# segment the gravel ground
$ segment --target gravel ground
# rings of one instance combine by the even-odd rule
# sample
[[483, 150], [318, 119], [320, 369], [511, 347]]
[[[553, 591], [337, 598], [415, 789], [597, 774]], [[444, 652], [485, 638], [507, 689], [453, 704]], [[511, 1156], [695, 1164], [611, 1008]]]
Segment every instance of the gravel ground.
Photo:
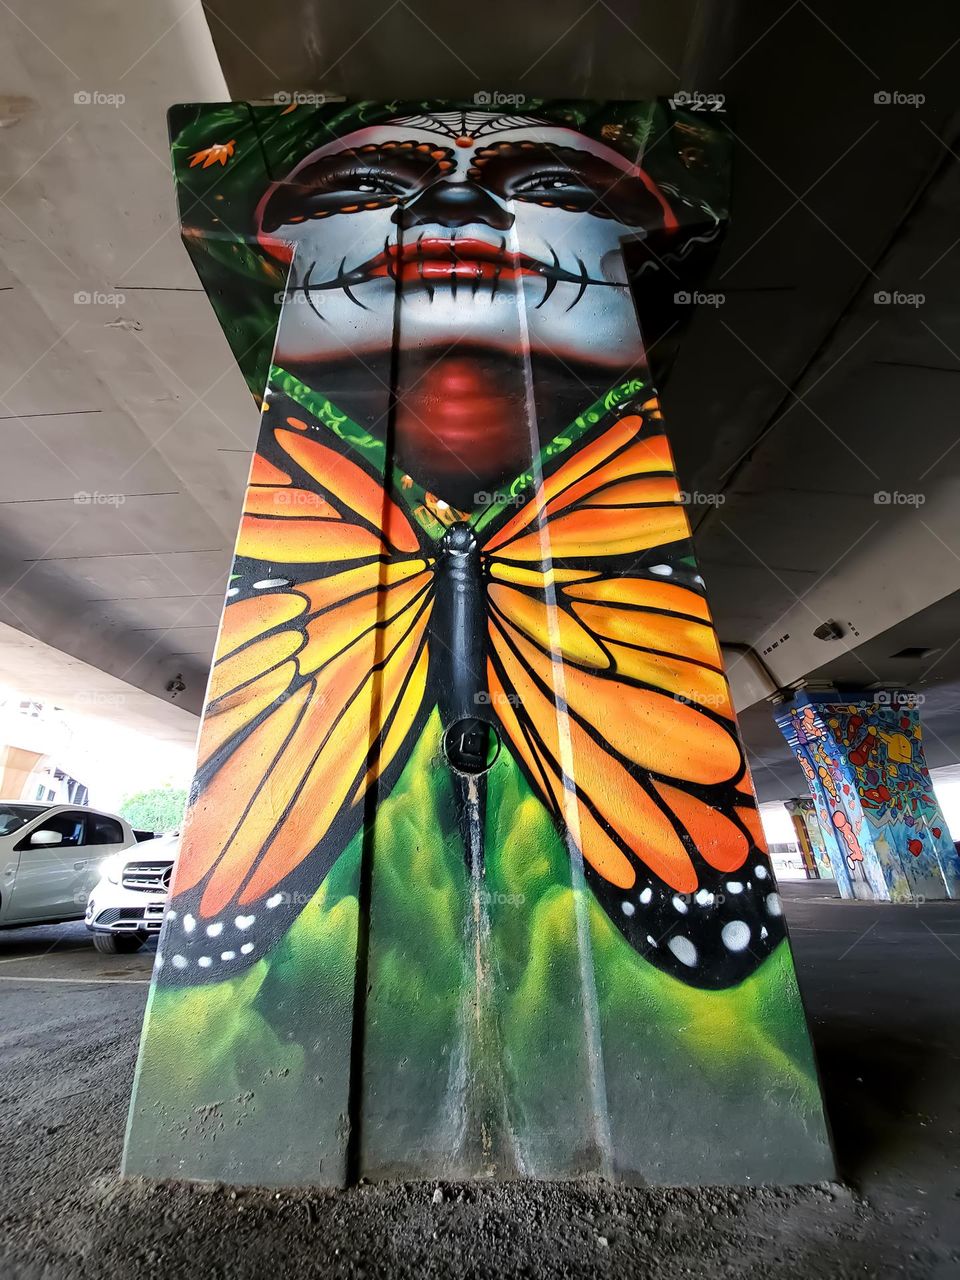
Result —
[[960, 1277], [960, 1185], [955, 1134], [960, 1126], [960, 906], [882, 907], [817, 899], [786, 887], [788, 917], [817, 1047], [844, 1182], [805, 1188], [654, 1190], [618, 1188], [599, 1183], [361, 1186], [344, 1193], [263, 1193], [195, 1185], [122, 1182], [117, 1174], [151, 954], [108, 958], [94, 952], [81, 926], [0, 933], [0, 1273], [16, 1277], [93, 1277], [161, 1268], [166, 1280], [182, 1276], [259, 1277], [295, 1268], [297, 1276], [480, 1277], [492, 1276], [768, 1277]]

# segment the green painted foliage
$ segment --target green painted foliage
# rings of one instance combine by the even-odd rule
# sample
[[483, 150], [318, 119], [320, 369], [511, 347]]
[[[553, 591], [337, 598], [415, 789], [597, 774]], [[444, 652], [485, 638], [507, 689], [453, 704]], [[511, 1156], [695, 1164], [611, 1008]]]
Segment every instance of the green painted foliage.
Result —
[[[492, 1014], [498, 1034], [507, 1115], [514, 1142], [531, 1169], [548, 1175], [579, 1167], [605, 1132], [617, 1168], [669, 1181], [671, 1154], [651, 1147], [649, 1135], [664, 1132], [664, 1115], [697, 1114], [699, 1123], [757, 1124], [758, 1109], [798, 1132], [820, 1123], [817, 1086], [789, 952], [784, 945], [747, 982], [723, 991], [696, 990], [660, 972], [627, 944], [585, 888], [576, 888], [569, 855], [553, 824], [510, 757], [504, 753], [491, 771], [487, 815], [486, 905], [489, 913]], [[438, 763], [439, 721], [434, 716], [392, 795], [382, 800], [367, 848], [373, 861], [363, 1063], [363, 1108], [366, 1158], [374, 1168], [412, 1160], [422, 1148], [425, 1169], [436, 1166], [457, 1111], [466, 1108], [462, 1079], [470, 1055], [463, 1018], [473, 1010], [475, 965], [465, 929], [470, 894], [447, 769]], [[281, 943], [242, 978], [184, 990], [160, 987], [153, 995], [139, 1091], [166, 1117], [163, 1130], [181, 1137], [207, 1109], [250, 1095], [244, 1124], [272, 1150], [288, 1126], [301, 1142], [342, 1112], [348, 1095], [357, 940], [357, 886], [363, 835], [356, 836]], [[148, 1139], [156, 1145], [155, 1109]]]

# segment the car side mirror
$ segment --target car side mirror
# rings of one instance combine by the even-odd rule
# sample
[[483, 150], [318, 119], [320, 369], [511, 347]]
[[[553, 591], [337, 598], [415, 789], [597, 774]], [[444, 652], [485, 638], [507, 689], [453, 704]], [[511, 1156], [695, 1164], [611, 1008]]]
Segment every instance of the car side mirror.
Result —
[[47, 847], [60, 845], [63, 841], [63, 837], [61, 833], [47, 829], [41, 829], [33, 833], [30, 838], [30, 845], [34, 846]]

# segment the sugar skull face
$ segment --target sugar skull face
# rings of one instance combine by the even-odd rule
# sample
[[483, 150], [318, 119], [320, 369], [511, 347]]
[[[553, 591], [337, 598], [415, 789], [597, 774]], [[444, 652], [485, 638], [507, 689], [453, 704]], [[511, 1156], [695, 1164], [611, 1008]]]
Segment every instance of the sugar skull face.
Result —
[[388, 402], [394, 406], [394, 452], [399, 463], [449, 503], [469, 507], [478, 489], [501, 484], [529, 465], [536, 438], [547, 441], [608, 386], [611, 369], [621, 374], [642, 361], [642, 347], [621, 257], [621, 243], [677, 224], [656, 184], [617, 152], [571, 129], [491, 113], [457, 112], [393, 120], [331, 142], [308, 155], [285, 179], [267, 191], [258, 209], [259, 234], [270, 251], [293, 259], [277, 341], [277, 358], [374, 434], [383, 434]]
[[[259, 210], [261, 235], [295, 245], [289, 291], [301, 305], [286, 308], [279, 337], [278, 357], [291, 363], [335, 357], [346, 348], [361, 354], [390, 347], [398, 323], [406, 346], [448, 346], [453, 340], [516, 352], [519, 328], [530, 350], [622, 368], [636, 356], [636, 321], [623, 276], [620, 242], [670, 224], [671, 211], [651, 180], [617, 152], [574, 130], [496, 114], [455, 112], [393, 121], [359, 131], [317, 149], [267, 194]], [[402, 314], [394, 315], [399, 291]]]

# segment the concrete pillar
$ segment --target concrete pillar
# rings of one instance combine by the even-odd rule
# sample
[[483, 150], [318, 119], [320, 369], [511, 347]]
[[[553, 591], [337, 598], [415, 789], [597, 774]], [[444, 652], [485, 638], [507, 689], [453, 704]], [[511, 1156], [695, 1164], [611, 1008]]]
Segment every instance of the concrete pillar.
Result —
[[875, 691], [860, 694], [800, 693], [776, 712], [777, 723], [795, 753], [807, 780], [825, 846], [842, 896], [896, 902], [960, 897], [960, 861], [934, 794], [924, 756], [918, 697], [901, 690]]
[[692, 288], [720, 234], [727, 173], [727, 142], [708, 115], [675, 113], [664, 104], [531, 102], [490, 110], [467, 103], [233, 104], [174, 109], [173, 155], [185, 241], [263, 413], [201, 734], [200, 755], [146, 1024], [124, 1163], [128, 1172], [272, 1183], [346, 1183], [356, 1179], [598, 1176], [644, 1183], [815, 1181], [832, 1170], [817, 1082], [776, 887], [684, 508], [674, 469], [638, 323], [662, 337], [697, 301]]
[[785, 806], [790, 814], [799, 840], [806, 840], [821, 877], [827, 877], [836, 881], [841, 897], [855, 897], [850, 878], [850, 870], [837, 842], [833, 828], [828, 821], [826, 809], [818, 810], [818, 802], [809, 796], [786, 801]]
[[817, 822], [812, 800], [808, 798], [795, 798], [784, 802], [784, 806], [791, 818], [803, 862], [805, 872], [808, 879], [819, 879], [822, 874], [833, 875], [828, 856]]

